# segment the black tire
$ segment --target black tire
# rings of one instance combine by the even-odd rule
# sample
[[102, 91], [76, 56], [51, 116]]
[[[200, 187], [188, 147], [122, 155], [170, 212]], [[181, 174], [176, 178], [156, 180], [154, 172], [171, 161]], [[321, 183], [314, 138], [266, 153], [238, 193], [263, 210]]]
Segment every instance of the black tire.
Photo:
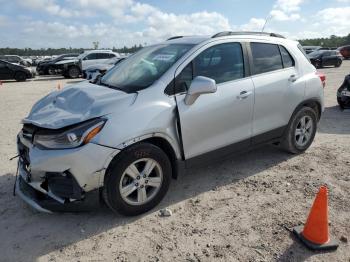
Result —
[[[132, 146], [119, 153], [111, 163], [107, 170], [104, 181], [104, 187], [102, 192], [103, 198], [108, 206], [115, 212], [128, 216], [138, 215], [146, 212], [158, 205], [165, 195], [168, 190], [170, 183], [172, 170], [171, 169], [171, 164], [166, 154], [158, 147], [148, 143], [140, 143]], [[123, 198], [120, 191], [120, 185], [124, 172], [130, 165], [136, 161], [145, 158], [149, 158], [158, 163], [163, 173], [163, 176], [161, 184], [155, 195], [145, 203], [140, 205], [133, 205], [126, 202]]]
[[[283, 138], [281, 142], [281, 147], [286, 151], [293, 154], [298, 154], [303, 152], [309, 148], [313, 141], [316, 133], [317, 125], [317, 115], [315, 111], [311, 108], [307, 107], [302, 107], [298, 112], [293, 115], [288, 126], [286, 130]], [[296, 137], [296, 130], [298, 126], [300, 121], [304, 116], [307, 116], [312, 122], [313, 128], [310, 137], [308, 141], [305, 145], [301, 146], [297, 144]]]
[[27, 75], [23, 72], [17, 72], [15, 75], [15, 80], [19, 82], [26, 81], [27, 77]]
[[337, 61], [336, 65], [334, 66], [337, 68], [341, 66], [342, 62], [343, 61]]
[[323, 67], [322, 64], [322, 62], [315, 62], [315, 68], [318, 69]]
[[72, 67], [69, 67], [67, 75], [69, 76], [67, 77], [74, 79], [74, 78], [78, 78], [80, 75], [80, 71], [79, 67], [75, 66], [70, 66]]
[[47, 69], [47, 73], [50, 75], [55, 75], [56, 73], [54, 67], [51, 66]]
[[342, 110], [347, 109], [349, 109], [350, 107], [350, 97], [340, 96], [342, 97], [337, 96], [337, 101], [339, 106]]

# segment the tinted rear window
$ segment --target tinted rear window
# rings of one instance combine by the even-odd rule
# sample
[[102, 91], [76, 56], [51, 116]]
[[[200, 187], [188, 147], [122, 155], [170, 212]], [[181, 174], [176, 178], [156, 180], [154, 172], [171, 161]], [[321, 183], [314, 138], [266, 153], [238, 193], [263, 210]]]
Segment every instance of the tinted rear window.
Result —
[[287, 49], [282, 46], [280, 46], [281, 55], [282, 55], [283, 64], [284, 68], [293, 67], [295, 64], [294, 60], [290, 54], [287, 50]]
[[278, 70], [283, 68], [282, 60], [278, 45], [273, 44], [261, 43], [251, 43], [251, 47], [253, 59], [253, 64], [254, 68], [253, 70], [254, 74], [259, 74], [268, 72]]

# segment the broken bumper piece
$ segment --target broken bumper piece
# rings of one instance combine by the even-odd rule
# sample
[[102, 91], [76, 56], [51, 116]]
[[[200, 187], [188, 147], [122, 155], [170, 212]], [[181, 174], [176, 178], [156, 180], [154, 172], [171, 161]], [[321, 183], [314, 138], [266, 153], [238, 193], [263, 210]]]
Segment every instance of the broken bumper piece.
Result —
[[26, 176], [26, 172], [22, 167], [19, 171], [19, 175], [16, 182], [16, 194], [29, 205], [34, 209], [40, 212], [46, 213], [61, 212], [70, 212], [89, 211], [99, 206], [99, 190], [94, 190], [89, 192], [82, 195], [81, 199], [70, 201], [73, 199], [64, 199], [56, 195], [50, 190], [47, 193], [43, 190], [38, 190], [33, 187], [28, 183], [26, 181], [23, 175], [23, 172]]

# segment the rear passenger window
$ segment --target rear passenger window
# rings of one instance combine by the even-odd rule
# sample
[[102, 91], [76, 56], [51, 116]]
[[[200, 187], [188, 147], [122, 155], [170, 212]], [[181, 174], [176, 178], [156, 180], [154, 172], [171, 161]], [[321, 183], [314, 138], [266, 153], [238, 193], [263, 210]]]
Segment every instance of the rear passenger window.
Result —
[[282, 46], [280, 46], [280, 49], [282, 57], [283, 64], [284, 68], [286, 68], [293, 67], [295, 64], [294, 60], [287, 50]]
[[204, 51], [193, 60], [194, 72], [194, 76], [203, 76], [211, 78], [215, 80], [217, 84], [238, 79], [243, 78], [244, 76], [244, 68], [242, 50], [240, 43], [224, 43], [226, 44], [221, 44], [211, 47]]
[[251, 47], [253, 59], [253, 70], [254, 74], [259, 74], [276, 70], [282, 69], [283, 67], [282, 60], [278, 45], [273, 44], [259, 43], [251, 43]]

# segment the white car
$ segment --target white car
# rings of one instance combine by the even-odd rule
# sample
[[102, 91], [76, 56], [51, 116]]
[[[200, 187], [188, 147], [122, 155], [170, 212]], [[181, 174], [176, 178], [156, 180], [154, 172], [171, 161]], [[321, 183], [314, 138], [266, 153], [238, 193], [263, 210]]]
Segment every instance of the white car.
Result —
[[80, 76], [85, 69], [89, 66], [106, 62], [109, 58], [120, 57], [120, 55], [110, 50], [89, 50], [91, 51], [86, 51], [81, 54], [75, 59], [70, 60], [66, 60], [55, 63], [55, 67], [56, 71], [66, 77], [71, 78], [76, 78]]
[[223, 32], [211, 36], [175, 37], [161, 43], [145, 47], [111, 69], [103, 76], [93, 82], [83, 81], [47, 95], [35, 104], [29, 114], [23, 121], [23, 128], [18, 135], [19, 173], [15, 190], [29, 205], [43, 212], [68, 211], [80, 204], [91, 202], [92, 196], [101, 196], [111, 209], [125, 215], [139, 215], [155, 207], [163, 198], [169, 188], [170, 181], [189, 168], [218, 161], [268, 143], [279, 144], [282, 149], [294, 154], [304, 153], [313, 142], [319, 120], [324, 109], [324, 94], [325, 76], [318, 73], [308, 59], [299, 43], [276, 34], [247, 32]]

